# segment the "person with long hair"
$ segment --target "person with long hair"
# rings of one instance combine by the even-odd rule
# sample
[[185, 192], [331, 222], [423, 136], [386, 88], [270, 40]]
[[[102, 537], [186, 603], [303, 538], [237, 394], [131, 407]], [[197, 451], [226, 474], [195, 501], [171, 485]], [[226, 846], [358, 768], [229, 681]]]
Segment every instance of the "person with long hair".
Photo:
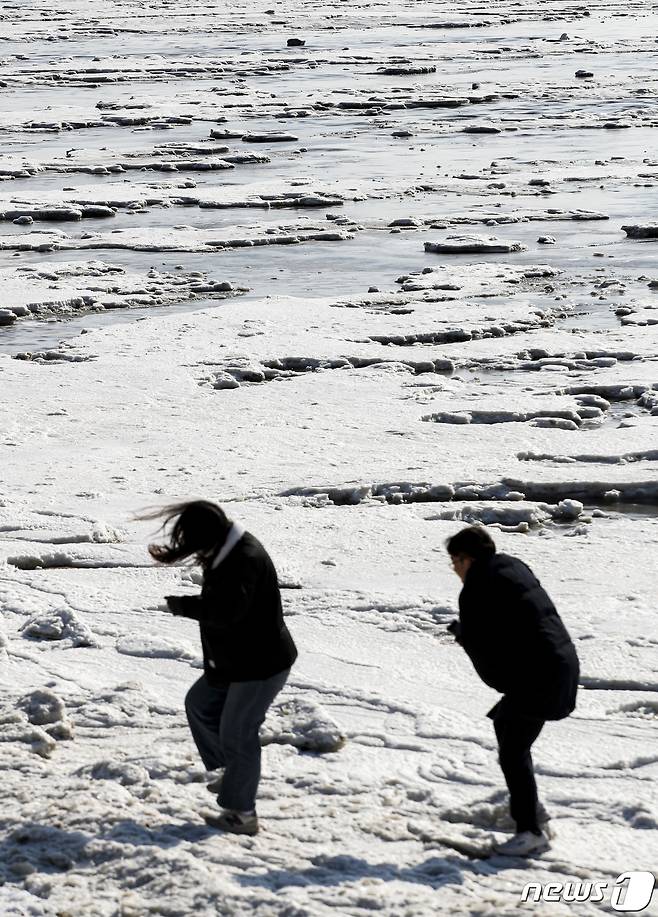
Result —
[[236, 522], [232, 522], [218, 505], [203, 499], [169, 506], [149, 516], [162, 519], [168, 537], [165, 544], [149, 544], [149, 553], [158, 563], [171, 564], [190, 559], [200, 565], [204, 576], [200, 595], [165, 596], [168, 610], [173, 614], [198, 621], [203, 651], [204, 673], [188, 691], [185, 706], [189, 727], [204, 765], [209, 772], [223, 771], [206, 785], [216, 795], [221, 812], [205, 815], [207, 823], [227, 832], [254, 835], [260, 830], [256, 810], [256, 797], [261, 774], [261, 753], [259, 729], [272, 702], [285, 684], [298, 652], [283, 619], [280, 591], [275, 567], [262, 544]]

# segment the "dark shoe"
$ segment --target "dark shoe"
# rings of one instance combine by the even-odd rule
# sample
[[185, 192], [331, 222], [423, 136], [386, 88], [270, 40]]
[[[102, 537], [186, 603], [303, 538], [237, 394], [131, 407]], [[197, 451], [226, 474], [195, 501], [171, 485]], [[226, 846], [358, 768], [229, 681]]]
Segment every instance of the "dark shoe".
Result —
[[259, 824], [256, 814], [250, 815], [246, 815], [230, 810], [223, 810], [220, 814], [210, 813], [204, 814], [204, 821], [211, 827], [230, 833], [253, 836], [257, 834], [259, 830]]
[[210, 781], [206, 784], [206, 788], [211, 794], [215, 795], [219, 795], [222, 785], [223, 775], [219, 775], [221, 776], [216, 777]]

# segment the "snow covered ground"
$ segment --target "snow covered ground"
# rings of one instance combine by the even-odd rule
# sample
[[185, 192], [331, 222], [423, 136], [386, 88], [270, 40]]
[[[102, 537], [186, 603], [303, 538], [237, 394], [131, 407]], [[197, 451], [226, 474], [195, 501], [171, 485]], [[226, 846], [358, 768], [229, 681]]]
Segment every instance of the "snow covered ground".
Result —
[[[12, 7], [0, 49], [0, 510], [0, 770], [0, 916], [5, 917], [173, 917], [256, 914], [261, 917], [476, 915], [480, 917], [610, 913], [610, 890], [622, 872], [655, 870], [658, 862], [658, 574], [658, 406], [656, 214], [656, 4], [475, 4], [245, 3], [171, 6], [105, 2]], [[186, 689], [200, 673], [196, 627], [163, 613], [164, 594], [199, 589], [194, 570], [154, 568], [144, 550], [155, 528], [133, 518], [137, 511], [189, 496], [215, 499], [265, 543], [279, 567], [289, 625], [300, 648], [300, 660], [263, 730], [262, 833], [255, 838], [225, 837], [207, 828], [200, 814], [210, 802], [181, 708]], [[510, 828], [488, 710], [495, 698], [444, 629], [456, 612], [459, 582], [447, 563], [445, 537], [471, 521], [489, 524], [500, 548], [527, 560], [552, 595], [578, 647], [583, 684], [574, 716], [548, 725], [534, 747], [540, 792], [557, 834], [551, 852], [535, 860], [476, 859], [467, 848]], [[520, 903], [528, 883], [610, 883], [603, 901]], [[451, 236], [480, 238], [454, 254]]]

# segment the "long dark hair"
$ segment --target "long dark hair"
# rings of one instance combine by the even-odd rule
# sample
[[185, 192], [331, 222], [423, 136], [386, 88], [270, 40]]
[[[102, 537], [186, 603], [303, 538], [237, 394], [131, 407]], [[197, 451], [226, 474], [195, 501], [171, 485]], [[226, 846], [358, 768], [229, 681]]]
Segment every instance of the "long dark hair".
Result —
[[168, 534], [168, 540], [165, 544], [152, 543], [147, 548], [152, 558], [161, 563], [170, 564], [192, 557], [197, 563], [204, 564], [208, 562], [217, 548], [223, 544], [231, 527], [231, 522], [219, 506], [209, 501], [197, 500], [170, 505], [158, 510], [138, 516], [142, 519], [162, 519], [162, 529]]

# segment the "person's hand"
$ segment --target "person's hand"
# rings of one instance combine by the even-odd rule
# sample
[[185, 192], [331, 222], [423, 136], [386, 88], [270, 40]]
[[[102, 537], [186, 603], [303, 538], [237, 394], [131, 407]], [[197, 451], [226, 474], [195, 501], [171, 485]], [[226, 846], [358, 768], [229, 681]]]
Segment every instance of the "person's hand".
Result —
[[461, 634], [461, 627], [460, 623], [458, 619], [455, 619], [449, 623], [447, 627], [447, 631], [454, 637], [457, 642], [460, 642]]
[[165, 596], [165, 599], [169, 612], [175, 615], [181, 615], [184, 613], [183, 608], [182, 596], [171, 596]]

